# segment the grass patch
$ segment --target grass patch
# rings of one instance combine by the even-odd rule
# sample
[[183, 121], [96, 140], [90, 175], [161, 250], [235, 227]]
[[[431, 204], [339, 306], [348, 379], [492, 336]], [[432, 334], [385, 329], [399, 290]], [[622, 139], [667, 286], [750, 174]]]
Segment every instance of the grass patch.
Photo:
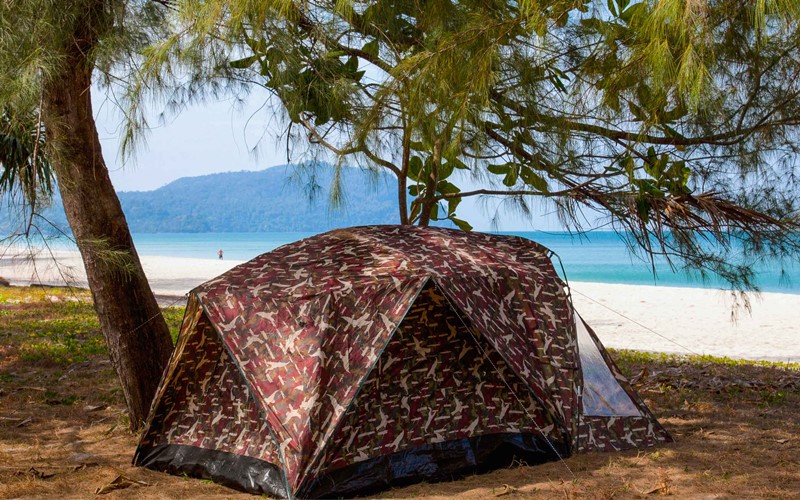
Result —
[[656, 392], [679, 402], [694, 403], [707, 396], [719, 402], [729, 402], [736, 399], [747, 400], [762, 408], [789, 406], [800, 402], [800, 363], [792, 363], [733, 359], [724, 357], [654, 353], [620, 349], [608, 349], [623, 373], [638, 384], [640, 393]]
[[785, 370], [800, 371], [800, 363], [792, 362], [782, 362], [740, 359], [707, 355], [686, 355], [639, 351], [624, 349], [609, 349], [608, 350], [626, 376], [635, 375], [630, 372], [631, 367], [648, 364], [689, 365], [714, 365], [718, 367], [751, 367], [774, 368]]
[[[106, 346], [100, 330], [100, 326], [88, 291], [64, 288], [0, 287], [0, 338], [26, 363], [64, 365], [84, 362], [95, 356], [107, 354]], [[184, 309], [180, 306], [162, 309], [174, 341], [183, 317]]]
[[49, 363], [60, 365], [85, 361], [91, 356], [105, 353], [105, 346], [99, 328], [99, 324], [87, 291], [71, 289], [24, 287], [0, 288], [0, 334], [22, 359], [28, 362]]
[[180, 326], [184, 317], [185, 307], [167, 307], [162, 309], [162, 314], [169, 328], [173, 343], [173, 345], [176, 341], [180, 330]]

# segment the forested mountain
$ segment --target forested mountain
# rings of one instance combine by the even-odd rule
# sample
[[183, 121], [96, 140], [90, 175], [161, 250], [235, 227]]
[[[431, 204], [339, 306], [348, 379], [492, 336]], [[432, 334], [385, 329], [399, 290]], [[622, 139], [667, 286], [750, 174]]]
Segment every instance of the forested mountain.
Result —
[[[278, 166], [259, 171], [231, 172], [181, 178], [153, 191], [118, 192], [119, 197], [132, 232], [139, 233], [182, 232], [229, 232], [322, 231], [338, 227], [369, 224], [390, 224], [398, 222], [396, 179], [386, 174], [380, 175], [350, 167], [343, 168], [341, 179], [343, 202], [341, 208], [332, 208], [329, 201], [334, 169], [326, 165], [312, 167]], [[55, 199], [52, 207], [42, 213], [47, 219], [66, 228], [66, 223], [60, 200]], [[17, 224], [12, 221], [12, 210], [4, 202], [0, 208], [0, 231], [6, 234]]]

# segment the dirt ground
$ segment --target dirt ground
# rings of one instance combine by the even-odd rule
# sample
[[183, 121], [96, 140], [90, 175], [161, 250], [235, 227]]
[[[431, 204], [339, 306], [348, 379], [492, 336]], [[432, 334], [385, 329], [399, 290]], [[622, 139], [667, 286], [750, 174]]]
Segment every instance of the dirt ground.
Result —
[[[687, 360], [642, 356], [629, 352], [620, 352], [621, 366], [637, 380], [635, 386], [676, 442], [670, 445], [638, 451], [574, 456], [562, 461], [531, 467], [521, 465], [451, 482], [415, 485], [382, 493], [380, 498], [643, 498], [666, 495], [682, 498], [800, 498], [800, 372], [791, 367], [765, 367], [710, 360]], [[27, 311], [39, 321], [66, 321], [59, 314], [30, 303], [0, 302], [0, 498], [165, 498], [242, 498], [251, 497], [203, 480], [172, 476], [130, 466], [137, 439], [127, 428], [128, 423], [115, 377], [104, 354], [87, 349], [62, 353], [66, 357], [38, 356], [26, 346], [36, 335], [13, 323]], [[98, 333], [90, 327], [74, 334], [74, 341], [87, 343]], [[115, 481], [119, 489], [109, 489]]]

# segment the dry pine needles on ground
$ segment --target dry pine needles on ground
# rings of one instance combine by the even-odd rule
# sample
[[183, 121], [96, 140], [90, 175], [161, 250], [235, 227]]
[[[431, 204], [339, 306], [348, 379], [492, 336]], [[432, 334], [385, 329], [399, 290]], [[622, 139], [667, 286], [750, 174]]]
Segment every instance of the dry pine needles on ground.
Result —
[[[559, 462], [530, 467], [524, 464], [452, 482], [414, 485], [382, 493], [383, 498], [647, 498], [666, 495], [697, 498], [796, 498], [800, 488], [800, 373], [797, 366], [747, 363], [721, 359], [656, 355], [616, 350], [615, 356], [651, 409], [677, 440], [674, 444], [640, 451], [578, 456]], [[0, 498], [196, 498], [251, 498], [210, 482], [172, 476], [129, 466], [137, 437], [127, 431], [127, 418], [114, 375], [106, 357], [87, 294], [79, 291], [0, 287]], [[181, 309], [166, 312], [173, 329], [180, 321]]]

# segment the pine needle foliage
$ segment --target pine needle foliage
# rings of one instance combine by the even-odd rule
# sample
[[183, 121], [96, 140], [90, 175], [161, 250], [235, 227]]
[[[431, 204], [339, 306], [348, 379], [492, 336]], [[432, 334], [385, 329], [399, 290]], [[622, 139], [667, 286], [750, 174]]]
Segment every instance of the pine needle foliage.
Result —
[[[183, 0], [172, 3], [172, 36], [149, 48], [137, 88], [128, 96], [134, 118], [146, 96], [164, 98], [179, 105], [221, 90], [263, 87], [273, 94], [269, 109], [284, 114], [288, 138], [312, 151], [328, 151], [343, 160], [393, 172], [399, 180], [398, 204], [401, 222], [424, 224], [447, 218], [466, 230], [470, 225], [456, 216], [459, 202], [469, 196], [505, 196], [526, 213], [533, 199], [545, 200], [569, 229], [579, 231], [595, 225], [616, 229], [630, 240], [631, 248], [650, 256], [664, 256], [674, 265], [706, 276], [716, 273], [737, 289], [756, 289], [752, 267], [764, 258], [790, 260], [798, 257], [797, 170], [800, 119], [799, 2], [795, 0], [525, 0], [520, 1], [318, 0]], [[459, 171], [473, 176], [486, 187], [466, 192], [456, 186]], [[172, 93], [151, 92], [168, 87]]]
[[126, 221], [106, 168], [93, 115], [91, 93], [94, 81], [123, 86], [130, 75], [140, 71], [142, 49], [167, 36], [170, 27], [165, 14], [170, 8], [169, 1], [77, 0], [66, 2], [50, 0], [0, 0], [0, 160], [3, 164], [0, 192], [18, 189], [31, 210], [24, 236], [30, 236], [36, 196], [52, 189], [52, 172], [56, 175], [63, 205], [84, 264], [95, 307], [109, 350], [111, 361], [119, 377], [130, 415], [131, 428], [136, 429], [144, 421], [161, 373], [172, 349], [169, 331], [150, 289], [134, 247]]
[[4, 199], [6, 206], [0, 207], [0, 210], [16, 210], [20, 219], [25, 221], [24, 232], [29, 233], [32, 223], [32, 218], [40, 206], [48, 206], [54, 185], [54, 173], [45, 153], [45, 130], [37, 113], [26, 113], [24, 119], [17, 118], [12, 110], [0, 111], [0, 199]]
[[118, 85], [129, 80], [131, 74], [138, 69], [142, 49], [167, 36], [164, 2], [142, 1], [112, 1], [82, 0], [71, 2], [60, 2], [48, 0], [1, 0], [0, 5], [0, 165], [3, 169], [0, 178], [0, 193], [7, 193], [8, 209], [16, 209], [27, 221], [26, 235], [38, 208], [49, 203], [55, 183], [52, 161], [58, 154], [46, 141], [46, 132], [42, 117], [42, 97], [47, 85], [58, 85], [59, 73], [68, 62], [67, 53], [74, 47], [85, 48], [89, 64], [98, 69], [98, 84]]

